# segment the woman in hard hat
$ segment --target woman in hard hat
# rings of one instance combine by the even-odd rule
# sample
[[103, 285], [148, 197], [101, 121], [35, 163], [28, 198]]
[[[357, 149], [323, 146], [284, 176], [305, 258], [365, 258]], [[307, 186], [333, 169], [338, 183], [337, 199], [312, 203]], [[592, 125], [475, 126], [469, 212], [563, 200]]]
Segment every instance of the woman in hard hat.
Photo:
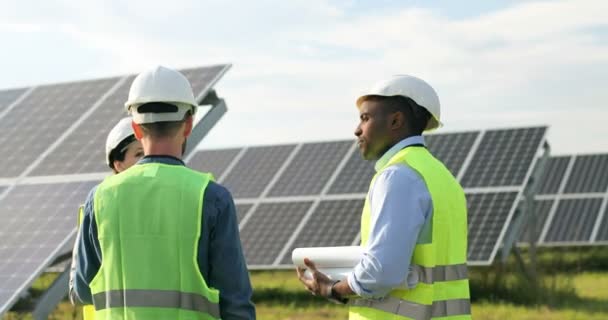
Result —
[[[120, 120], [111, 130], [106, 140], [105, 151], [105, 162], [113, 171], [115, 175], [127, 169], [136, 163], [144, 154], [141, 143], [135, 138], [131, 123], [131, 118], [127, 117]], [[83, 308], [83, 320], [89, 320], [94, 319], [95, 310], [93, 305], [85, 305]], [[82, 220], [82, 206], [79, 212], [78, 226]]]
[[126, 117], [119, 121], [110, 132], [107, 138], [105, 149], [107, 165], [112, 169], [114, 173], [119, 173], [127, 169], [136, 163], [144, 154], [144, 153], [141, 143], [135, 138], [131, 123], [132, 121], [130, 117]]

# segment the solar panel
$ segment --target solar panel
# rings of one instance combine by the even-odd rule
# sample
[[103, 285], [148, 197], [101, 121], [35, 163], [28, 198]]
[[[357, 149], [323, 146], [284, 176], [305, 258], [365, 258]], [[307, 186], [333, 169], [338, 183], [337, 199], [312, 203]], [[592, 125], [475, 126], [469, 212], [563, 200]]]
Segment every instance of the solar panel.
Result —
[[189, 161], [188, 166], [196, 170], [204, 172], [212, 173], [218, 183], [221, 176], [236, 156], [242, 149], [235, 148], [233, 149], [205, 150], [198, 151]]
[[572, 156], [560, 156], [558, 157], [550, 157], [546, 165], [544, 174], [541, 180], [539, 185], [538, 194], [554, 194], [558, 193], [558, 189], [562, 182], [569, 162]]
[[375, 173], [373, 162], [363, 160], [359, 150], [355, 150], [349, 158], [345, 166], [329, 189], [328, 193], [331, 194], [367, 193], [370, 182]]
[[518, 192], [491, 192], [487, 193], [467, 194], [468, 216], [468, 258], [469, 262], [490, 263], [497, 249], [497, 244], [499, 244], [500, 237], [517, 197]]
[[600, 198], [588, 199], [562, 199], [560, 201], [547, 234], [545, 238], [545, 242], [589, 242], [592, 230], [599, 212], [602, 199]]
[[329, 200], [321, 201], [300, 233], [287, 251], [281, 262], [282, 265], [292, 265], [291, 253], [295, 248], [302, 247], [350, 246], [357, 237], [360, 229], [360, 217], [364, 202], [364, 199], [353, 199], [351, 200]]
[[[542, 230], [547, 220], [550, 211], [555, 201], [551, 199], [547, 199], [545, 200], [535, 200], [533, 209], [536, 215], [536, 230], [532, 233], [536, 235], [535, 242], [538, 242], [541, 235]], [[530, 239], [530, 236], [528, 232], [530, 227], [528, 224], [528, 220], [524, 221], [524, 226], [520, 235], [520, 241], [529, 243]]]
[[250, 266], [254, 266], [258, 265], [263, 266], [272, 264], [291, 235], [310, 207], [312, 203], [310, 200], [303, 202], [291, 202], [263, 203], [258, 206], [249, 220], [240, 233], [247, 264]]
[[231, 171], [222, 183], [230, 190], [235, 198], [240, 198], [257, 197], [259, 196], [293, 150], [296, 145], [283, 145], [281, 146], [270, 146], [256, 147], [248, 149]]
[[[82, 124], [56, 149], [43, 160], [30, 175], [54, 175], [99, 172], [107, 172], [108, 168], [103, 160], [105, 156], [104, 146], [107, 135], [113, 126], [122, 118], [127, 116], [124, 106], [132, 82], [135, 76], [128, 76], [123, 82], [112, 94], [108, 96]], [[210, 88], [227, 69], [226, 65], [190, 69], [182, 71], [191, 82], [195, 96], [200, 96], [206, 94]]]
[[5, 108], [9, 106], [27, 90], [24, 87], [23, 89], [19, 89], [1, 90], [0, 93], [0, 112]]
[[253, 205], [254, 204], [236, 204], [237, 221], [240, 225], [240, 223]]
[[601, 221], [600, 220], [600, 224], [596, 240], [596, 242], [607, 243], [608, 243], [608, 206], [607, 206], [603, 208], [603, 217]]
[[329, 178], [354, 142], [350, 140], [348, 141], [341, 141], [304, 144], [271, 190], [268, 196], [272, 197], [319, 194]]
[[[38, 86], [31, 89], [0, 90], [0, 147], [2, 171], [0, 178], [24, 177], [24, 179], [1, 179], [6, 186], [0, 186], [0, 314], [7, 310], [38, 275], [70, 244], [76, 222], [77, 209], [93, 186], [98, 183], [97, 178], [108, 171], [104, 159], [104, 148], [106, 136], [114, 124], [127, 114], [123, 108], [133, 76]], [[190, 79], [195, 95], [202, 100], [229, 67], [228, 64], [184, 70], [186, 77]], [[237, 209], [238, 219], [242, 217], [247, 208], [239, 205]], [[2, 110], [11, 104], [11, 109]]]
[[435, 134], [426, 136], [425, 141], [430, 151], [437, 159], [441, 160], [454, 176], [457, 176], [467, 156], [470, 152], [473, 145], [479, 134], [479, 132], [468, 132], [445, 134]]
[[120, 85], [113, 94], [109, 95], [84, 122], [80, 124], [74, 132], [60, 145], [55, 150], [45, 157], [43, 161], [32, 171], [31, 176], [73, 174], [79, 173], [106, 172], [109, 170], [105, 162], [105, 141], [109, 132], [116, 123], [122, 118], [128, 116], [123, 107], [128, 95], [128, 91], [134, 78], [132, 75]]
[[78, 182], [72, 183], [21, 185], [14, 187], [1, 202], [0, 213], [0, 237], [1, 241], [0, 246], [0, 282], [0, 313], [4, 312], [16, 299], [20, 291], [28, 287], [35, 277], [53, 258], [57, 250], [61, 249], [63, 243], [68, 240], [75, 227], [77, 209], [93, 186], [99, 182]]
[[0, 177], [14, 177], [18, 176], [67, 129], [105, 93], [119, 79], [106, 79], [40, 86], [36, 89], [0, 120], [0, 155], [0, 165], [3, 169], [0, 173]]
[[544, 138], [546, 127], [535, 127], [533, 128], [491, 130], [486, 131], [478, 148], [461, 182], [464, 188], [481, 187], [512, 186], [520, 186], [524, 184], [526, 176]]
[[565, 189], [565, 193], [606, 192], [608, 185], [608, 154], [598, 154], [594, 155], [577, 155], [572, 172]]

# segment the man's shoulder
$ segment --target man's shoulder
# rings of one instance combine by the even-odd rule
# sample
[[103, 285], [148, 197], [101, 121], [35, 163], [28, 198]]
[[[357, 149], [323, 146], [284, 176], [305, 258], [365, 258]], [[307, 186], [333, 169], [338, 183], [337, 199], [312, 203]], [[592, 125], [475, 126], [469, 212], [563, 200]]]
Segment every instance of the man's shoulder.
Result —
[[205, 199], [232, 199], [232, 196], [229, 190], [224, 186], [217, 182], [213, 181], [209, 181], [204, 194]]

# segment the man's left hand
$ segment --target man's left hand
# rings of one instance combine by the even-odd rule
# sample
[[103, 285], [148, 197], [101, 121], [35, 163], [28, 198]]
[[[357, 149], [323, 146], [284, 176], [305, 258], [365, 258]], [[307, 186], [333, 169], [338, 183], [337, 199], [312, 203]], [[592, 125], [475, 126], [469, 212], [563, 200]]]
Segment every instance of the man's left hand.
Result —
[[328, 276], [317, 270], [317, 269], [313, 261], [309, 260], [309, 259], [305, 257], [304, 262], [310, 271], [312, 278], [307, 278], [305, 275], [306, 268], [297, 267], [297, 272], [299, 280], [305, 285], [306, 289], [314, 295], [329, 298], [331, 295], [332, 286], [334, 285], [335, 281], [330, 279]]

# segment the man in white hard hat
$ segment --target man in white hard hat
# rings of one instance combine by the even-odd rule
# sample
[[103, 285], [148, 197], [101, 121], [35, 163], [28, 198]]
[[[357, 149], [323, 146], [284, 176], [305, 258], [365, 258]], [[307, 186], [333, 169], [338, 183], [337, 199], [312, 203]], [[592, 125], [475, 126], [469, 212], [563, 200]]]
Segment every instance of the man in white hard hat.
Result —
[[422, 80], [411, 76], [395, 76], [378, 84], [356, 100], [360, 115], [360, 122], [355, 131], [360, 151], [366, 160], [375, 161], [376, 174], [371, 182], [361, 218], [361, 244], [364, 248], [364, 256], [347, 278], [335, 282], [316, 269], [313, 261], [304, 261], [313, 274], [312, 280], [305, 277], [303, 267], [297, 270], [300, 280], [313, 294], [349, 304], [349, 319], [470, 319], [470, 298], [466, 263], [467, 255], [467, 213], [465, 196], [461, 186], [441, 162], [432, 156], [426, 148], [422, 132], [437, 129], [441, 125], [439, 100], [433, 88]]
[[197, 107], [189, 82], [180, 72], [163, 67], [156, 67], [137, 76], [133, 82], [125, 107], [132, 116], [135, 135], [142, 144], [145, 155], [137, 164], [122, 173], [106, 178], [90, 195], [86, 203], [78, 247], [79, 258], [76, 267], [75, 293], [81, 302], [95, 304], [95, 319], [255, 319], [255, 309], [251, 301], [251, 286], [240, 242], [234, 203], [228, 190], [214, 182], [211, 175], [194, 171], [186, 167], [181, 159], [185, 143], [193, 128], [193, 116]]
[[[112, 128], [107, 137], [105, 147], [105, 162], [115, 175], [127, 169], [136, 163], [143, 155], [143, 149], [140, 142], [135, 137], [132, 125], [132, 121], [130, 117], [126, 117], [122, 119]], [[76, 298], [74, 290], [75, 262], [77, 259], [77, 251], [73, 250], [72, 265], [69, 284], [69, 295], [72, 303], [76, 303]], [[83, 308], [83, 320], [90, 320], [94, 319], [94, 314], [95, 310], [93, 305], [85, 305]], [[83, 206], [80, 206], [78, 214], [78, 227], [83, 219]], [[78, 244], [78, 240], [74, 243]]]

